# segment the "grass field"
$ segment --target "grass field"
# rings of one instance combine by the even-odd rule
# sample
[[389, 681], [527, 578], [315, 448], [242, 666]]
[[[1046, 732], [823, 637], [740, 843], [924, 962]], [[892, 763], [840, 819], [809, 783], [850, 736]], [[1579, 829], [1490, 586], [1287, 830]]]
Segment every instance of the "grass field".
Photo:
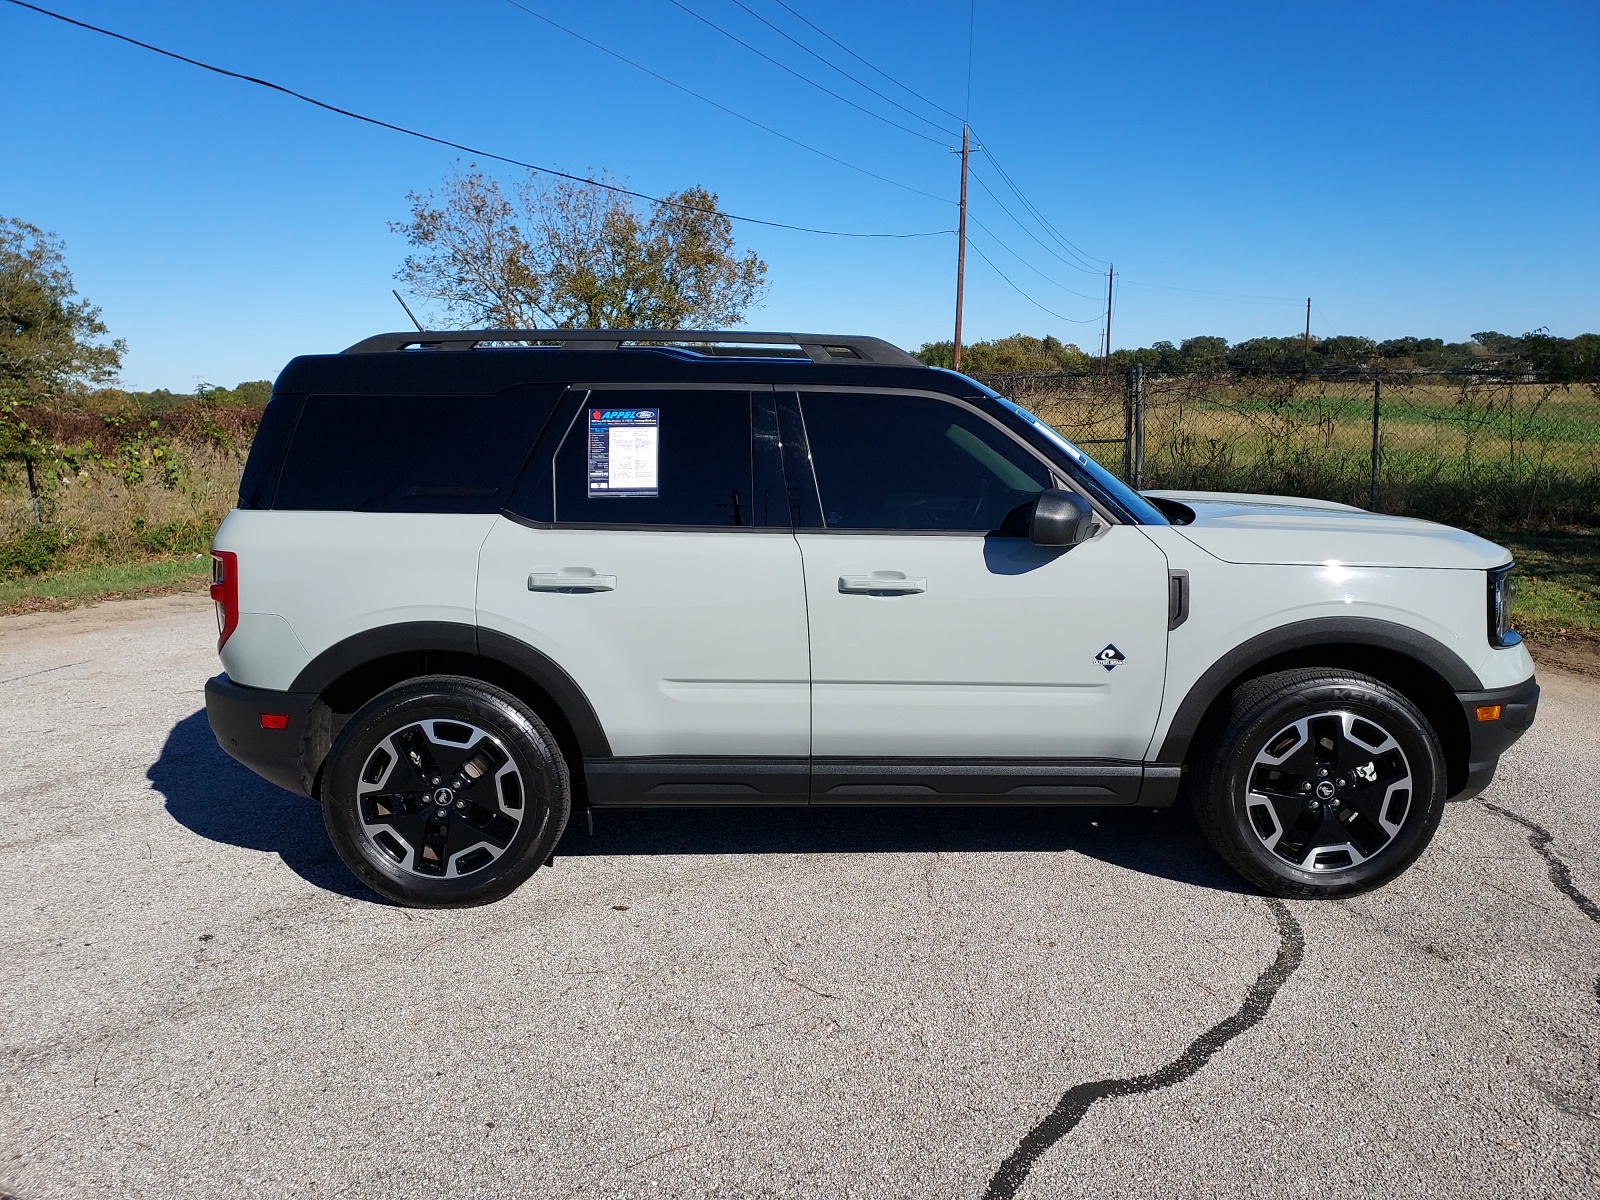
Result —
[[[1414, 381], [1384, 386], [1380, 408], [1377, 506], [1380, 510], [1472, 527], [1600, 525], [1600, 399], [1595, 386]], [[1145, 481], [1147, 486], [1267, 492], [1320, 497], [1367, 505], [1371, 488], [1373, 391], [1371, 381], [1258, 379], [1150, 378], [1145, 390]], [[1014, 379], [1014, 396], [1118, 473], [1123, 470], [1127, 391], [1119, 378], [1080, 377], [1059, 379]]]
[[1512, 550], [1518, 563], [1518, 593], [1514, 609], [1520, 624], [1528, 630], [1552, 634], [1573, 633], [1600, 636], [1600, 531], [1572, 529], [1534, 532], [1508, 531], [1486, 534]]
[[211, 570], [209, 555], [192, 555], [118, 564], [103, 564], [0, 582], [0, 612], [6, 615], [73, 608], [109, 600], [200, 590], [208, 584]]

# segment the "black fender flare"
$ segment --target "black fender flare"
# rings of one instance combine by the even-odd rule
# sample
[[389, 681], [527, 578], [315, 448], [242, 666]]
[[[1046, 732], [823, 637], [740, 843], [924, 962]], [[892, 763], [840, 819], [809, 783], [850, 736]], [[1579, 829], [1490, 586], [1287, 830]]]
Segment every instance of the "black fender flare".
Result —
[[1181, 763], [1187, 759], [1190, 743], [1213, 703], [1255, 667], [1288, 654], [1330, 646], [1366, 648], [1395, 653], [1430, 671], [1456, 693], [1482, 690], [1480, 678], [1455, 652], [1436, 639], [1406, 626], [1371, 618], [1331, 617], [1295, 622], [1252, 637], [1223, 655], [1196, 681], [1177, 708], [1156, 759], [1164, 763]]
[[458, 622], [423, 621], [398, 623], [366, 629], [321, 651], [298, 674], [288, 690], [321, 696], [337, 681], [367, 665], [400, 655], [439, 655], [459, 663], [463, 655], [480, 661], [492, 683], [495, 675], [508, 671], [525, 679], [546, 696], [567, 722], [583, 758], [612, 756], [609, 742], [592, 704], [576, 681], [553, 659], [519, 640], [493, 630]]

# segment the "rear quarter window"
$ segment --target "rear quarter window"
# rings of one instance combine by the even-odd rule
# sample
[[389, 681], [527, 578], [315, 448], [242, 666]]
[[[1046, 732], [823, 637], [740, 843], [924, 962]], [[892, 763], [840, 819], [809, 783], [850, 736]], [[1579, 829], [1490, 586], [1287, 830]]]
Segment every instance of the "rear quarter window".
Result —
[[272, 394], [252, 442], [240, 482], [238, 504], [241, 509], [267, 509], [272, 507], [287, 450], [300, 414], [303, 397], [297, 394]]
[[561, 390], [559, 385], [522, 386], [494, 395], [307, 395], [283, 462], [271, 508], [286, 510], [463, 513], [500, 512]]

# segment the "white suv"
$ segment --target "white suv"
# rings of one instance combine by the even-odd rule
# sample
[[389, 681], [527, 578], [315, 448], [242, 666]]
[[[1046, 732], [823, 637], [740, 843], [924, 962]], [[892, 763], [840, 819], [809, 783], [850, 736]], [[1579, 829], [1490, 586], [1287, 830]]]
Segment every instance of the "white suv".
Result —
[[333, 845], [363, 882], [400, 903], [451, 907], [500, 899], [549, 859], [574, 805], [1168, 805], [1186, 794], [1213, 846], [1252, 883], [1282, 896], [1339, 896], [1380, 885], [1405, 869], [1427, 845], [1447, 799], [1476, 795], [1537, 708], [1533, 662], [1509, 624], [1508, 551], [1459, 530], [1301, 498], [1134, 492], [1030, 414], [975, 382], [867, 337], [677, 331], [493, 331], [380, 335], [337, 355], [298, 357], [282, 371], [213, 554], [223, 673], [207, 684], [208, 717], [223, 749], [271, 781], [320, 800]]

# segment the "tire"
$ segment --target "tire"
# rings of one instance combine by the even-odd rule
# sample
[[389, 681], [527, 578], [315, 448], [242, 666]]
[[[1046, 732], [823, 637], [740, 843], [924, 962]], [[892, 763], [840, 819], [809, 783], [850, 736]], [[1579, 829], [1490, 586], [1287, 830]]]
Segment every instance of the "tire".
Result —
[[499, 688], [465, 677], [433, 676], [416, 679], [380, 694], [352, 716], [331, 747], [320, 790], [325, 826], [340, 857], [362, 882], [396, 904], [446, 909], [491, 903], [511, 893], [549, 859], [571, 812], [568, 768], [548, 727], [519, 700]]
[[1335, 898], [1379, 888], [1407, 869], [1427, 846], [1443, 816], [1447, 775], [1437, 735], [1417, 707], [1390, 686], [1370, 676], [1326, 669], [1300, 669], [1264, 676], [1240, 686], [1228, 699], [1210, 742], [1195, 765], [1194, 813], [1209, 842], [1236, 871], [1264, 891], [1288, 898]]

